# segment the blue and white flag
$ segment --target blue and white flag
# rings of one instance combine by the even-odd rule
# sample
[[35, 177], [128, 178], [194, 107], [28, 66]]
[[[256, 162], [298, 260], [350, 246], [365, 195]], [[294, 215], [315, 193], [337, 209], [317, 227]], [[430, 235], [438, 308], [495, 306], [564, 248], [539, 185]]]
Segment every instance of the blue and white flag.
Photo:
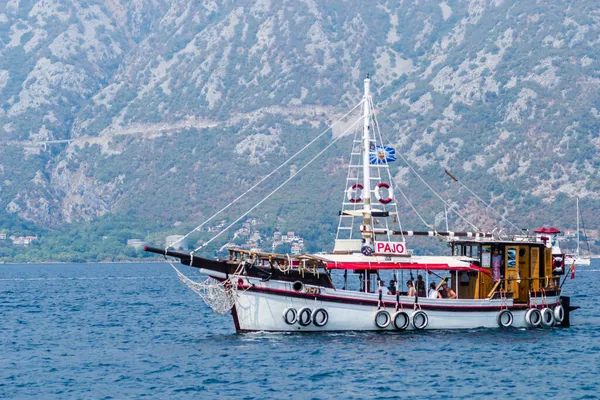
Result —
[[370, 164], [386, 164], [390, 162], [396, 161], [395, 149], [391, 147], [385, 146], [376, 146], [375, 151], [370, 153]]

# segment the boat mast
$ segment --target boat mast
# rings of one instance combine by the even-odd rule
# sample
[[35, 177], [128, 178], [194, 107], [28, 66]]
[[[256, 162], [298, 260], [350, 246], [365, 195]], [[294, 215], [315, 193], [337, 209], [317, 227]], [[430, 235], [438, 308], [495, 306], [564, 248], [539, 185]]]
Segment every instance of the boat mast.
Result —
[[577, 246], [576, 255], [578, 259], [579, 257], [580, 251], [579, 228], [580, 230], [579, 221], [580, 217], [579, 212], [579, 205], [578, 196], [576, 199], [576, 205], [577, 203], [576, 209], [577, 207], [577, 231], [576, 235], [577, 239]]
[[372, 246], [371, 223], [371, 212], [370, 162], [369, 158], [370, 154], [370, 146], [371, 142], [370, 137], [371, 112], [370, 107], [370, 79], [368, 74], [364, 81], [363, 112], [363, 135], [362, 139], [363, 177], [363, 187], [362, 196], [364, 200], [364, 212], [363, 222], [366, 228], [363, 232], [362, 235], [365, 242], [364, 245]]

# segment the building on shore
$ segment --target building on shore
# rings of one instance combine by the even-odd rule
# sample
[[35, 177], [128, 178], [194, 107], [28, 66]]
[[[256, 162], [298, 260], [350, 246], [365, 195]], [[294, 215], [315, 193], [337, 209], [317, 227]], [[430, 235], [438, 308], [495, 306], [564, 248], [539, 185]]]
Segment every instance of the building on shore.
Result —
[[141, 239], [128, 239], [127, 241], [127, 245], [128, 247], [132, 247], [136, 250], [141, 250], [146, 244], [146, 242]]
[[183, 235], [171, 235], [166, 237], [166, 247], [169, 248], [176, 250], [187, 250], [188, 248], [187, 241], [184, 237]]

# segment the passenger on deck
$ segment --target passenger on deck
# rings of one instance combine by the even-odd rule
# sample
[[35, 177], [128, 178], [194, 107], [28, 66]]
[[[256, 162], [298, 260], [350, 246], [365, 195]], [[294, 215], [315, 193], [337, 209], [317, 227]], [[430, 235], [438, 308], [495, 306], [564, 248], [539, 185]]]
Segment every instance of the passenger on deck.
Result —
[[396, 293], [396, 283], [394, 279], [390, 280], [388, 288], [388, 295], [395, 295]]
[[414, 297], [416, 293], [414, 286], [412, 281], [407, 281], [408, 292], [408, 296], [410, 297]]
[[433, 299], [441, 298], [441, 295], [436, 289], [435, 281], [430, 284], [429, 294], [428, 292], [428, 298]]
[[446, 282], [445, 281], [442, 285], [442, 290], [441, 292], [442, 298], [451, 299], [455, 299], [456, 297], [456, 292], [449, 287], [448, 286]]
[[500, 280], [501, 278], [501, 267], [502, 257], [499, 253], [498, 249], [494, 249], [492, 257], [492, 278], [494, 283]]
[[416, 290], [419, 297], [426, 297], [425, 283], [423, 280], [423, 279], [422, 275], [418, 275], [416, 283]]

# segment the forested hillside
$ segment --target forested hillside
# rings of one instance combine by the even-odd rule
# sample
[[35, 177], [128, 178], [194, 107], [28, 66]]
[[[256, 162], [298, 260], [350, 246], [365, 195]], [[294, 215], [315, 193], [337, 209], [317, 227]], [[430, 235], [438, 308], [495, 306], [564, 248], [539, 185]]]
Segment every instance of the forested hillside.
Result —
[[[398, 152], [402, 152], [434, 188], [485, 231], [498, 225], [498, 217], [443, 173], [447, 169], [519, 227], [534, 228], [543, 224], [575, 229], [575, 199], [578, 195], [586, 227], [594, 231], [600, 222], [600, 45], [600, 11], [595, 2], [446, 1], [442, 2], [382, 1], [368, 3], [352, 0], [315, 1], [67, 0], [10, 0], [0, 7], [0, 234], [38, 236], [28, 248], [0, 240], [0, 260], [102, 260], [137, 257], [141, 253], [125, 246], [127, 239], [138, 238], [161, 245], [168, 234], [187, 233], [297, 151], [360, 100], [363, 76], [371, 73], [380, 126]], [[351, 138], [342, 139], [316, 163], [250, 216], [259, 221], [255, 229], [264, 239], [277, 230], [298, 232], [310, 251], [329, 250], [344, 189], [345, 166]], [[442, 225], [443, 206], [399, 159], [394, 170], [396, 179], [427, 220]], [[290, 175], [289, 167], [207, 227], [234, 220]], [[424, 227], [407, 204], [401, 203], [404, 225], [418, 230]], [[332, 139], [328, 135], [293, 164], [300, 167]], [[214, 233], [205, 230], [190, 239], [190, 247]], [[467, 228], [458, 218], [450, 217], [453, 229]], [[208, 252], [227, 242], [227, 235]]]

